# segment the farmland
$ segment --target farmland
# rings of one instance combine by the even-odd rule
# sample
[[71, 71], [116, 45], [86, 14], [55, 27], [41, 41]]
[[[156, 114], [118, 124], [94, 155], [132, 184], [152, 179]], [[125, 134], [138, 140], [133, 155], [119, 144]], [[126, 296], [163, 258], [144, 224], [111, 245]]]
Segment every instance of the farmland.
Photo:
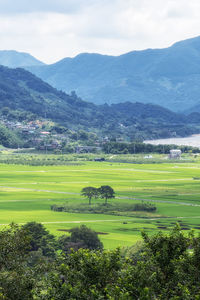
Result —
[[[141, 228], [150, 233], [160, 230], [168, 231], [178, 220], [183, 230], [188, 230], [193, 228], [198, 232], [200, 228], [200, 163], [197, 158], [190, 162], [158, 163], [147, 163], [139, 164], [115, 162], [96, 162], [83, 160], [65, 165], [35, 166], [16, 164], [0, 164], [0, 223], [2, 227], [12, 222], [23, 223], [30, 221], [42, 222], [54, 235], [59, 235], [73, 227], [83, 223], [97, 231], [106, 248], [113, 248], [119, 246], [129, 246], [140, 239]], [[111, 185], [116, 193], [116, 198], [108, 201], [118, 204], [133, 204], [150, 201], [157, 206], [157, 211], [153, 213], [141, 212], [127, 212], [116, 215], [57, 212], [50, 209], [51, 205], [70, 205], [87, 203], [88, 200], [80, 196], [81, 188], [88, 186], [100, 187], [102, 185]], [[100, 199], [92, 200], [93, 205], [104, 202]]]

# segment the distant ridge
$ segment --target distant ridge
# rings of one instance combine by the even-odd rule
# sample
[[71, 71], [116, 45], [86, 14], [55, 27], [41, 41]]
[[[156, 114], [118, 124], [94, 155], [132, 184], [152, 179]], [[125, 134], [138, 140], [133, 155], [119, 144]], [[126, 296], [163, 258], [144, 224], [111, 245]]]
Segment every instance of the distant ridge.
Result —
[[105, 55], [84, 53], [72, 58], [66, 58], [52, 65], [36, 66], [27, 68], [32, 72], [53, 86], [69, 93], [73, 90], [85, 100], [93, 102], [97, 104], [126, 102], [126, 101], [158, 104], [175, 111], [184, 111], [196, 105], [200, 100], [200, 37], [190, 39], [178, 42], [170, 47], [163, 49], [149, 49], [141, 51], [134, 51], [118, 56], [111, 56]]
[[186, 117], [183, 115], [178, 114], [157, 105], [125, 102], [126, 103], [108, 105], [106, 104], [98, 106], [94, 104], [83, 101], [74, 93], [68, 95], [52, 87], [31, 73], [21, 68], [12, 69], [4, 66], [0, 66], [0, 115], [4, 116], [10, 114], [11, 118], [19, 116], [25, 113], [33, 114], [38, 118], [48, 118], [61, 125], [73, 130], [84, 130], [99, 134], [101, 136], [119, 137], [123, 136], [126, 140], [142, 140], [148, 138], [157, 138], [175, 136], [185, 136], [200, 131], [195, 126], [191, 125], [190, 116]]
[[38, 60], [29, 54], [28, 53], [20, 52], [13, 50], [0, 50], [0, 65], [3, 65], [12, 68], [22, 67], [33, 66], [40, 66], [44, 65], [44, 63]]

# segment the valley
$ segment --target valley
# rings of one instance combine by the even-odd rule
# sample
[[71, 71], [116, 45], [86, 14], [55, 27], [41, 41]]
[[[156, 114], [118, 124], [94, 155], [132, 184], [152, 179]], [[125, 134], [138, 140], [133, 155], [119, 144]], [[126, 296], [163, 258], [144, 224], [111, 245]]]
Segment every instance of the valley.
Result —
[[[0, 199], [0, 223], [2, 228], [13, 221], [20, 224], [32, 221], [41, 222], [51, 232], [57, 236], [67, 233], [69, 229], [81, 224], [85, 224], [99, 233], [99, 236], [105, 247], [110, 249], [119, 246], [123, 247], [132, 245], [141, 238], [141, 229], [151, 234], [163, 230], [168, 232], [178, 221], [184, 231], [194, 229], [197, 234], [200, 228], [199, 200], [200, 190], [199, 180], [200, 168], [200, 158], [185, 154], [184, 158], [187, 162], [183, 160], [175, 162], [171, 161], [167, 162], [162, 155], [154, 158], [154, 163], [148, 162], [141, 164], [131, 164], [115, 162], [116, 156], [109, 162], [94, 162], [86, 155], [74, 155], [70, 159], [69, 165], [49, 166], [31, 166], [18, 164], [12, 165], [1, 164], [0, 172], [1, 176]], [[81, 189], [87, 186], [98, 187], [102, 185], [110, 185], [116, 191], [116, 198], [108, 200], [111, 205], [133, 205], [144, 202], [154, 204], [157, 208], [156, 212], [134, 211], [107, 214], [57, 212], [50, 209], [52, 205], [84, 206], [88, 201], [80, 195]], [[100, 198], [92, 201], [92, 206], [103, 203]]]
[[[162, 98], [151, 103], [151, 97], [144, 101], [137, 95], [137, 103], [124, 96], [122, 103], [113, 103], [111, 94], [107, 92], [110, 102], [99, 105], [81, 100], [76, 89], [68, 94], [53, 87], [39, 77], [57, 86], [36, 72], [39, 78], [29, 72], [35, 70], [51, 70], [52, 66], [48, 66], [25, 53], [9, 52], [0, 52], [0, 62], [7, 61], [8, 67], [0, 66], [0, 172], [1, 179], [0, 190], [0, 223], [2, 228], [13, 222], [20, 224], [33, 221], [41, 223], [56, 236], [60, 236], [79, 224], [86, 224], [98, 233], [106, 249], [131, 246], [141, 239], [141, 229], [152, 235], [160, 230], [167, 232], [178, 222], [182, 230], [187, 231], [194, 229], [197, 234], [200, 228], [199, 221], [200, 192], [199, 183], [200, 160], [199, 155], [199, 145], [190, 146], [152, 145], [155, 139], [182, 138], [196, 134], [194, 141], [200, 132], [200, 112], [191, 110], [184, 113], [176, 113], [176, 103], [173, 104], [173, 111], [166, 108], [171, 105], [163, 105]], [[84, 187], [97, 187], [109, 185], [115, 190], [115, 199], [110, 199], [107, 207], [103, 205], [103, 200], [99, 197], [93, 198], [91, 208], [81, 192]], [[58, 64], [76, 64], [75, 70], [79, 73], [83, 59], [88, 71], [88, 59], [91, 68], [87, 78], [94, 77], [92, 70], [98, 60], [103, 60], [105, 73], [110, 57], [83, 54], [72, 60], [66, 59]], [[148, 54], [149, 58], [154, 57], [153, 64], [162, 57], [158, 70], [162, 71], [166, 64], [166, 50], [147, 50], [141, 53], [141, 58]], [[139, 52], [132, 52], [114, 60], [120, 60], [120, 65], [127, 66], [127, 61], [139, 72]], [[169, 160], [168, 155], [172, 148], [180, 149], [183, 153], [180, 160]], [[167, 49], [170, 58], [182, 49], [182, 42]], [[147, 82], [137, 77], [137, 89], [146, 92], [139, 82]], [[16, 62], [15, 66], [25, 67], [28, 71], [21, 68], [11, 69], [12, 61]], [[198, 38], [187, 42], [193, 47], [198, 43]], [[118, 70], [113, 62], [108, 71]], [[52, 72], [60, 76], [55, 65]], [[115, 86], [120, 98], [122, 93]], [[81, 88], [80, 80], [75, 81]], [[169, 89], [165, 79], [165, 89]], [[149, 144], [142, 143], [148, 139]], [[169, 68], [167, 75], [172, 74]], [[99, 103], [98, 97], [93, 98]], [[101, 77], [99, 69], [99, 75], [96, 79]]]
[[200, 1], [152, 1], [48, 0], [40, 1], [8, 0], [0, 1], [1, 23], [0, 70], [0, 300], [200, 300], [200, 34]]

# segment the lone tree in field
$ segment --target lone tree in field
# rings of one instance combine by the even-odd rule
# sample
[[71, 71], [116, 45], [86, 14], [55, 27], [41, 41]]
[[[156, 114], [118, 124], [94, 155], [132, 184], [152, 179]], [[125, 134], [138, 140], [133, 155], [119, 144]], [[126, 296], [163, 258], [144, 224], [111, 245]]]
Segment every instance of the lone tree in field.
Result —
[[105, 185], [107, 186], [101, 186], [98, 190], [99, 194], [102, 199], [105, 199], [105, 205], [107, 205], [108, 199], [115, 198], [115, 194], [114, 196], [115, 193], [113, 189], [114, 188], [110, 188], [112, 187]]
[[99, 194], [98, 191], [98, 189], [94, 187], [86, 187], [81, 190], [81, 195], [87, 198], [88, 198], [89, 201], [89, 205], [91, 205], [91, 199], [93, 198], [97, 198]]
[[76, 252], [79, 248], [83, 248], [93, 250], [101, 250], [103, 249], [103, 245], [98, 236], [96, 232], [89, 228], [84, 225], [79, 226], [81, 227], [75, 227], [70, 230], [71, 234], [71, 237], [66, 235], [59, 237], [58, 242], [60, 247], [66, 254], [70, 253], [72, 247]]

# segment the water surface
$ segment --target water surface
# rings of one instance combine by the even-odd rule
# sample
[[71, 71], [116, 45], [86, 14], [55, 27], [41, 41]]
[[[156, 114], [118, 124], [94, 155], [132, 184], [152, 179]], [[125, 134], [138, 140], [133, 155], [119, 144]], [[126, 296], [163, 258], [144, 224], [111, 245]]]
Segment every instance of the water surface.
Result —
[[199, 147], [200, 149], [200, 134], [196, 134], [188, 137], [182, 138], [173, 138], [163, 139], [149, 140], [145, 140], [144, 143], [146, 143], [156, 145], [162, 144], [161, 145], [167, 144], [182, 145], [197, 147]]

